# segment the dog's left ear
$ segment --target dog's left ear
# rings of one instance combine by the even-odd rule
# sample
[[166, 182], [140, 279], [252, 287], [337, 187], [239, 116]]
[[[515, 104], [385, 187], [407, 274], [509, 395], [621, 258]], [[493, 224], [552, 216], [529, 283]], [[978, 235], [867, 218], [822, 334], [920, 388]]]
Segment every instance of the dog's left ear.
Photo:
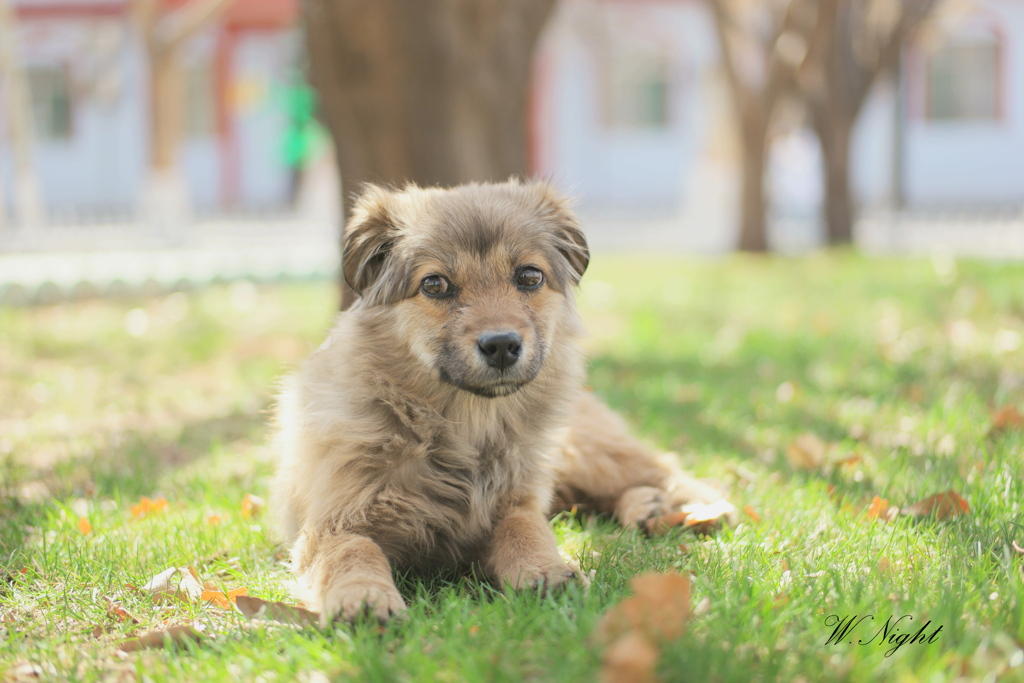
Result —
[[542, 206], [548, 218], [555, 224], [556, 248], [565, 259], [572, 270], [571, 278], [574, 284], [578, 284], [589, 263], [589, 247], [575, 214], [572, 210], [570, 201], [547, 183], [536, 183], [541, 195]]
[[386, 189], [371, 184], [364, 187], [354, 204], [352, 215], [346, 224], [342, 261], [343, 275], [350, 288], [360, 297], [372, 287], [384, 270], [387, 257], [394, 243], [397, 231], [395, 216], [396, 201], [394, 195]]

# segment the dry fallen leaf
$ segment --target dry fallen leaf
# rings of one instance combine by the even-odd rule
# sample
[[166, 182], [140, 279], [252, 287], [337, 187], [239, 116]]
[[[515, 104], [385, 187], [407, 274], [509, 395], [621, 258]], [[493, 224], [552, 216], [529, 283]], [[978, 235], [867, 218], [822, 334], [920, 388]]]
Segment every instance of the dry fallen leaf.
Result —
[[862, 461], [862, 456], [858, 454], [852, 454], [835, 461], [835, 464], [839, 466], [846, 466], [853, 465], [858, 463]]
[[659, 654], [658, 648], [636, 632], [631, 631], [618, 638], [607, 650], [602, 659], [603, 665], [601, 675], [601, 683], [655, 683], [659, 681], [655, 669]]
[[261, 497], [246, 493], [242, 502], [242, 515], [246, 518], [255, 517], [259, 515], [266, 502]]
[[108, 614], [122, 622], [131, 622], [136, 624], [139, 623], [138, 619], [122, 607], [116, 603], [113, 599], [108, 596], [103, 596], [107, 603], [107, 610]]
[[209, 510], [204, 517], [204, 521], [207, 525], [211, 526], [215, 526], [220, 524], [222, 520], [219, 514], [218, 514]]
[[1017, 553], [1024, 556], [1024, 548], [1017, 544], [1016, 539], [1011, 542], [1012, 549]]
[[78, 522], [78, 529], [80, 533], [84, 536], [88, 536], [92, 531], [92, 527], [89, 521], [86, 517], [81, 517]]
[[707, 533], [725, 524], [734, 523], [738, 515], [736, 508], [727, 500], [723, 498], [709, 504], [700, 503], [683, 506], [682, 511], [688, 514], [685, 525], [698, 533]]
[[930, 496], [904, 509], [904, 514], [919, 518], [933, 515], [940, 520], [949, 520], [970, 511], [968, 503], [955, 490], [949, 490], [944, 492]]
[[817, 470], [823, 464], [828, 444], [812, 433], [805, 433], [798, 436], [786, 451], [787, 460], [794, 469]]
[[761, 519], [754, 509], [748, 504], [743, 507], [743, 511], [746, 515], [750, 517], [754, 523], [760, 523]]
[[687, 575], [667, 573], [653, 573], [649, 572], [636, 577], [630, 582], [635, 595], [622, 601], [607, 612], [597, 627], [597, 636], [603, 643], [609, 643], [629, 631], [636, 630], [652, 641], [670, 640], [678, 638], [684, 633], [690, 614], [690, 581]]
[[155, 576], [140, 589], [151, 595], [154, 603], [161, 603], [169, 599], [181, 600], [191, 602], [200, 601], [204, 588], [191, 568], [181, 568], [171, 567]]
[[304, 609], [298, 606], [294, 606], [279, 602], [272, 602], [239, 594], [235, 601], [240, 613], [251, 619], [261, 619], [301, 626], [316, 626], [319, 622], [319, 614]]
[[645, 521], [645, 523], [648, 533], [652, 535], [662, 535], [666, 534], [671, 530], [684, 524], [688, 517], [687, 513], [679, 511], [674, 513], [654, 517]]
[[645, 524], [647, 532], [652, 535], [664, 535], [674, 528], [682, 525], [698, 534], [707, 534], [724, 525], [734, 522], [738, 513], [733, 505], [723, 498], [711, 504], [697, 503], [685, 506], [679, 511], [656, 517], [646, 520]]
[[1024, 429], [1024, 417], [1016, 407], [1012, 405], [1007, 405], [1000, 409], [993, 412], [990, 417], [992, 431], [1008, 431], [1011, 429]]
[[164, 630], [157, 630], [151, 631], [138, 638], [125, 641], [118, 646], [121, 651], [130, 652], [148, 648], [163, 648], [170, 644], [181, 646], [188, 642], [193, 642], [197, 643], [202, 639], [202, 635], [191, 626], [186, 625], [170, 626]]
[[4, 680], [14, 682], [44, 680], [48, 680], [56, 674], [56, 668], [51, 664], [47, 663], [39, 664], [32, 662], [24, 661], [20, 661], [8, 668]]

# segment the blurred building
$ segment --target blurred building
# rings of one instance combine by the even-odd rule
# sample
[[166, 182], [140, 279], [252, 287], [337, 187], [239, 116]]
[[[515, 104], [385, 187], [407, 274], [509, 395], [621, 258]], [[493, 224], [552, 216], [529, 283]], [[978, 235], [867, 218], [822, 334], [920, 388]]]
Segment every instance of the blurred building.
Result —
[[[708, 247], [733, 241], [721, 228], [735, 225], [738, 154], [712, 20], [701, 0], [561, 0], [537, 51], [531, 118], [533, 168], [581, 198], [583, 211], [604, 215], [672, 216], [700, 233], [715, 233]], [[898, 88], [892, 80], [880, 85], [863, 111], [854, 140], [854, 178], [858, 196], [866, 207], [1021, 209], [1024, 201], [1024, 0], [977, 0], [928, 41], [905, 51]], [[147, 60], [126, 0], [14, 0], [32, 99], [37, 170], [47, 208], [54, 214], [130, 214], [136, 210], [145, 180], [150, 145]], [[294, 189], [284, 150], [289, 120], [287, 90], [298, 71], [299, 44], [295, 0], [234, 0], [224, 17], [189, 42], [184, 50], [185, 139], [179, 152], [193, 208], [199, 213], [284, 209]], [[820, 153], [815, 140], [795, 119], [780, 129], [769, 159], [770, 191], [775, 221], [815, 224], [821, 198]], [[10, 152], [0, 135], [0, 176], [10, 204]], [[0, 86], [0, 130], [5, 130], [3, 92]]]
[[[19, 27], [20, 48], [31, 96], [36, 171], [46, 206], [59, 222], [61, 215], [108, 217], [135, 212], [145, 180], [150, 148], [148, 68], [145, 49], [132, 21], [132, 4], [123, 0], [14, 0]], [[292, 180], [282, 149], [287, 117], [283, 94], [296, 65], [295, 0], [234, 0], [221, 18], [193, 37], [183, 49], [184, 138], [179, 156], [193, 208], [200, 213], [229, 209], [274, 210], [287, 206]], [[10, 198], [10, 150], [0, 143], [0, 175]], [[0, 87], [0, 130], [5, 131], [3, 91]], [[183, 4], [175, 0], [162, 0], [166, 7]]]
[[[710, 14], [700, 0], [563, 0], [543, 39], [538, 57], [533, 117], [536, 143], [533, 154], [538, 171], [580, 195], [584, 210], [628, 209], [690, 217], [696, 228], [734, 215], [737, 155], [732, 130], [729, 95], [720, 70], [718, 48]], [[1020, 210], [1024, 205], [1024, 3], [1020, 0], [978, 0], [945, 21], [922, 42], [905, 50], [900, 77], [880, 84], [863, 111], [853, 143], [853, 175], [858, 196], [865, 206], [919, 209]], [[780, 131], [770, 155], [769, 174], [774, 218], [816, 216], [821, 199], [820, 149], [797, 118]]]

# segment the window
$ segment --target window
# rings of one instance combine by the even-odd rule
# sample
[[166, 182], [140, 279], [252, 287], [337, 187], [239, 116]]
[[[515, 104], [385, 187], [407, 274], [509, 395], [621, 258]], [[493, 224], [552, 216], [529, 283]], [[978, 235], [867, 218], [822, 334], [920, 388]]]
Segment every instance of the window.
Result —
[[605, 123], [611, 129], [646, 129], [667, 127], [670, 120], [670, 96], [669, 63], [667, 51], [655, 45], [621, 44], [612, 45], [607, 54], [606, 64]]
[[927, 97], [926, 108], [927, 118], [934, 120], [993, 120], [999, 117], [999, 45], [994, 39], [981, 39], [951, 43], [938, 49], [927, 60]]
[[216, 127], [214, 79], [212, 69], [205, 65], [190, 65], [184, 69], [185, 103], [185, 135], [194, 138], [208, 137], [214, 135]]
[[68, 69], [60, 65], [30, 66], [26, 71], [31, 101], [34, 130], [36, 136], [43, 140], [69, 140], [72, 136], [72, 104]]

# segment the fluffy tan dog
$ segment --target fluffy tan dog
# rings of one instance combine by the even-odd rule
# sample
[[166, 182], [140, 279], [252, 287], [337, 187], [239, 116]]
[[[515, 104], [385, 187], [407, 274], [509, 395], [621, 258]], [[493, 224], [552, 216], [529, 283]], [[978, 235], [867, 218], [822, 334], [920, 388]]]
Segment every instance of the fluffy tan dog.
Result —
[[422, 572], [477, 567], [501, 586], [550, 590], [572, 581], [587, 583], [577, 566], [561, 558], [547, 518], [575, 504], [615, 515], [626, 526], [690, 503], [718, 501], [720, 493], [682, 473], [670, 457], [658, 456], [628, 436], [622, 420], [583, 389], [584, 363], [574, 341], [582, 333], [572, 294], [590, 259], [585, 238], [565, 201], [548, 184], [510, 182], [502, 184], [467, 185], [449, 190], [409, 187], [397, 192], [371, 186], [363, 191], [345, 231], [344, 275], [360, 300], [338, 318], [326, 341], [286, 384], [278, 410], [280, 458], [274, 500], [286, 538], [292, 542], [292, 563], [304, 601], [322, 614], [325, 623], [334, 618], [353, 620], [366, 611], [383, 621], [406, 608], [392, 578], [392, 567]]

